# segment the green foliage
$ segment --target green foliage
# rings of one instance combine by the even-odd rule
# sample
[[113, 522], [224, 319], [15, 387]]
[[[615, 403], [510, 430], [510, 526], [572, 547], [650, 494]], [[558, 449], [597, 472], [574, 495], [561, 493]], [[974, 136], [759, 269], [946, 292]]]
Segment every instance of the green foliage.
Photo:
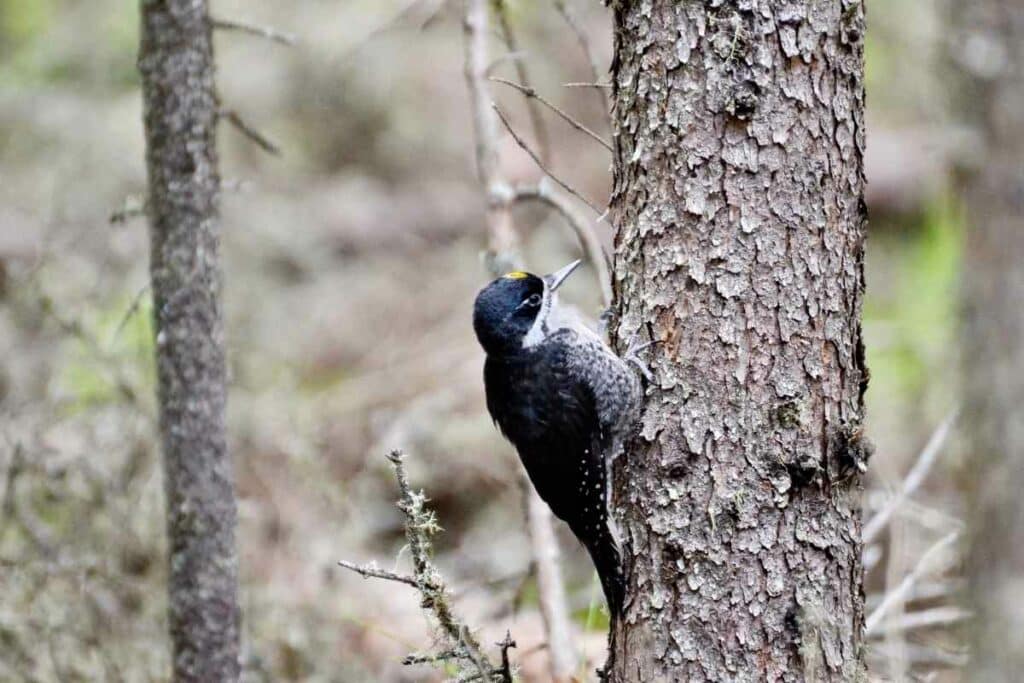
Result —
[[113, 402], [134, 396], [140, 384], [150, 387], [152, 383], [153, 352], [152, 301], [147, 293], [133, 306], [134, 299], [127, 296], [119, 298], [113, 305], [98, 309], [95, 320], [87, 324], [75, 323], [77, 332], [70, 336], [64, 356], [65, 361], [58, 373], [58, 385], [74, 398], [69, 408], [73, 413], [97, 404]]
[[0, 49], [6, 51], [18, 48], [44, 32], [51, 24], [55, 15], [57, 0], [3, 0], [0, 4], [0, 34], [4, 38], [0, 43]]
[[127, 0], [90, 0], [89, 4], [64, 0], [0, 0], [0, 86], [38, 86], [62, 84], [101, 86], [119, 90], [134, 87], [137, 81], [135, 66], [138, 31], [138, 17], [136, 4]]
[[[963, 225], [961, 210], [951, 193], [932, 202], [910, 227], [901, 230], [871, 231], [869, 267], [875, 264], [869, 273], [864, 315], [867, 337], [867, 359], [872, 376], [868, 394], [869, 404], [879, 400], [912, 400], [923, 392], [933, 374], [951, 360], [948, 356], [955, 343], [958, 298], [957, 294]], [[872, 286], [875, 278], [881, 286]]]

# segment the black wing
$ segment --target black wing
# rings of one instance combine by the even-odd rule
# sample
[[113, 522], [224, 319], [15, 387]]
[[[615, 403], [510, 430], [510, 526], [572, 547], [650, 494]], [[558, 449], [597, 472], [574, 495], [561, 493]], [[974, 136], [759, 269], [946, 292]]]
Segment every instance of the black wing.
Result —
[[619, 553], [608, 526], [606, 496], [608, 483], [605, 457], [609, 439], [603, 432], [592, 385], [578, 370], [578, 349], [559, 340], [552, 340], [513, 358], [488, 358], [484, 368], [488, 409], [504, 435], [513, 443], [535, 488], [557, 517], [565, 521], [590, 553], [600, 577], [611, 609], [615, 614], [621, 604], [622, 584]]

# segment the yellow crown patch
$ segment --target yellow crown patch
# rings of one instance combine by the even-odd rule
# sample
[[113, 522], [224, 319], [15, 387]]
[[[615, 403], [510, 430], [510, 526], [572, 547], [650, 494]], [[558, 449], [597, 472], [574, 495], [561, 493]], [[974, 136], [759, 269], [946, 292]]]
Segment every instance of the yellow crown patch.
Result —
[[518, 280], [519, 279], [524, 279], [528, 277], [527, 273], [520, 271], [514, 271], [508, 273], [503, 276], [506, 279]]

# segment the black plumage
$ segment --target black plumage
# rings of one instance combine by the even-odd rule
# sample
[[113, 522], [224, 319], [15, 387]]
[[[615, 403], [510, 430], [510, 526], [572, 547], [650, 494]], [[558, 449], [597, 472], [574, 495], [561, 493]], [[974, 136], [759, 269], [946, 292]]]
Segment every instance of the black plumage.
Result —
[[478, 296], [474, 314], [474, 327], [487, 355], [484, 374], [488, 410], [499, 427], [516, 448], [534, 487], [556, 516], [565, 521], [590, 554], [599, 575], [612, 616], [621, 613], [624, 585], [618, 546], [610, 524], [607, 504], [609, 463], [634, 419], [640, 394], [638, 377], [592, 332], [571, 320], [558, 305], [555, 291], [571, 268], [544, 278], [515, 272], [490, 284]]

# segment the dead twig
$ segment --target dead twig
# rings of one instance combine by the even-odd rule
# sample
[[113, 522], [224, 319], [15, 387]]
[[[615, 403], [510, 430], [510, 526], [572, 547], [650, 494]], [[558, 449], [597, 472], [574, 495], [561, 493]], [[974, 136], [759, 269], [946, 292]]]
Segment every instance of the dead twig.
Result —
[[952, 606], [945, 606], [936, 608], [907, 613], [898, 617], [886, 620], [878, 626], [874, 634], [880, 636], [902, 633], [917, 629], [943, 627], [959, 624], [972, 618], [974, 613], [964, 608]]
[[869, 545], [884, 529], [896, 511], [919, 487], [935, 462], [959, 414], [958, 408], [950, 412], [934, 431], [912, 468], [904, 479], [900, 488], [874, 516], [865, 524], [862, 535], [864, 546]]
[[146, 203], [144, 199], [136, 196], [127, 196], [121, 207], [110, 214], [108, 218], [109, 225], [122, 225], [132, 219], [145, 217], [146, 213]]
[[[590, 45], [589, 38], [572, 11], [564, 0], [554, 0], [555, 8], [576, 37], [578, 43], [589, 64], [592, 78], [595, 83], [600, 81], [600, 69]], [[610, 106], [607, 96], [602, 89], [598, 91], [602, 103], [602, 107], [607, 118], [609, 116]]]
[[[508, 14], [506, 0], [492, 0], [492, 5], [496, 14], [503, 39], [510, 54], [517, 54], [522, 52], [519, 47]], [[534, 101], [528, 101], [527, 106], [529, 115], [541, 158], [547, 161], [551, 159], [551, 151], [548, 134], [539, 110]], [[528, 87], [531, 82], [525, 60], [517, 57], [514, 62], [517, 77], [519, 81]]]
[[609, 83], [595, 82], [569, 82], [563, 84], [563, 87], [572, 88], [596, 88], [609, 89], [613, 87], [613, 84]]
[[396, 449], [387, 456], [392, 466], [401, 493], [396, 506], [404, 513], [406, 538], [413, 569], [412, 576], [379, 569], [376, 565], [358, 565], [342, 560], [338, 564], [368, 578], [378, 578], [414, 586], [420, 593], [422, 607], [432, 614], [447, 647], [434, 655], [417, 654], [408, 656], [404, 661], [408, 664], [429, 663], [433, 664], [454, 660], [465, 660], [472, 666], [462, 666], [458, 680], [504, 680], [503, 669], [492, 664], [467, 625], [459, 620], [450, 607], [448, 590], [442, 577], [431, 558], [433, 552], [431, 537], [441, 530], [434, 512], [426, 507], [427, 498], [422, 491], [412, 491], [404, 467], [404, 455]]
[[524, 85], [499, 77], [491, 77], [490, 80], [496, 82], [506, 85], [515, 89], [521, 93], [529, 99], [537, 101], [544, 105], [554, 112], [571, 126], [592, 138], [608, 150], [613, 151], [611, 144], [606, 141], [595, 132], [573, 118], [566, 112], [539, 94], [534, 88]]
[[875, 635], [884, 617], [895, 607], [905, 602], [907, 597], [912, 591], [916, 583], [929, 572], [934, 571], [939, 559], [943, 559], [949, 548], [959, 540], [961, 533], [957, 531], [944, 536], [923, 554], [913, 569], [904, 578], [896, 588], [886, 594], [882, 601], [868, 617], [865, 622], [865, 635], [870, 636]]
[[503, 683], [513, 683], [513, 676], [508, 653], [508, 649], [516, 647], [516, 643], [512, 638], [508, 630], [504, 639], [496, 644], [501, 648], [501, 670]]
[[559, 548], [552, 524], [553, 516], [546, 503], [542, 500], [525, 476], [523, 483], [528, 527], [536, 571], [538, 599], [542, 607], [541, 614], [550, 645], [550, 666], [553, 680], [567, 680], [575, 665], [575, 653], [571, 639], [571, 629], [568, 610], [560, 608], [568, 604], [564, 585], [559, 571]]
[[568, 192], [579, 199], [587, 205], [594, 213], [603, 218], [607, 212], [599, 210], [596, 206], [580, 193], [572, 187], [553, 174], [545, 165], [540, 158], [518, 134], [511, 125], [508, 120], [496, 104], [492, 103], [491, 106], [506, 129], [517, 143], [534, 161], [537, 165], [544, 173]]
[[418, 589], [416, 579], [410, 576], [396, 573], [378, 568], [374, 562], [366, 565], [359, 565], [343, 560], [339, 560], [338, 565], [357, 573], [366, 578], [375, 578], [387, 580], [405, 584]]
[[222, 108], [218, 110], [218, 117], [226, 120], [234, 126], [237, 130], [263, 150], [275, 156], [280, 156], [281, 152], [278, 146], [263, 134], [249, 124], [242, 118], [238, 112], [232, 109]]
[[601, 243], [590, 224], [563, 195], [553, 191], [543, 179], [537, 186], [519, 186], [515, 188], [514, 194], [516, 201], [536, 201], [544, 204], [558, 212], [563, 217], [575, 234], [583, 250], [596, 273], [602, 293], [602, 304], [605, 309], [610, 308], [612, 295], [610, 270]]
[[251, 35], [264, 38], [283, 45], [294, 46], [297, 42], [296, 37], [292, 34], [278, 31], [274, 29], [239, 21], [212, 18], [211, 23], [214, 29], [242, 32]]
[[150, 290], [152, 284], [148, 282], [139, 289], [133, 298], [128, 308], [120, 321], [113, 334], [111, 339], [111, 343], [117, 340], [126, 325], [131, 318], [138, 310], [141, 304], [143, 298]]

